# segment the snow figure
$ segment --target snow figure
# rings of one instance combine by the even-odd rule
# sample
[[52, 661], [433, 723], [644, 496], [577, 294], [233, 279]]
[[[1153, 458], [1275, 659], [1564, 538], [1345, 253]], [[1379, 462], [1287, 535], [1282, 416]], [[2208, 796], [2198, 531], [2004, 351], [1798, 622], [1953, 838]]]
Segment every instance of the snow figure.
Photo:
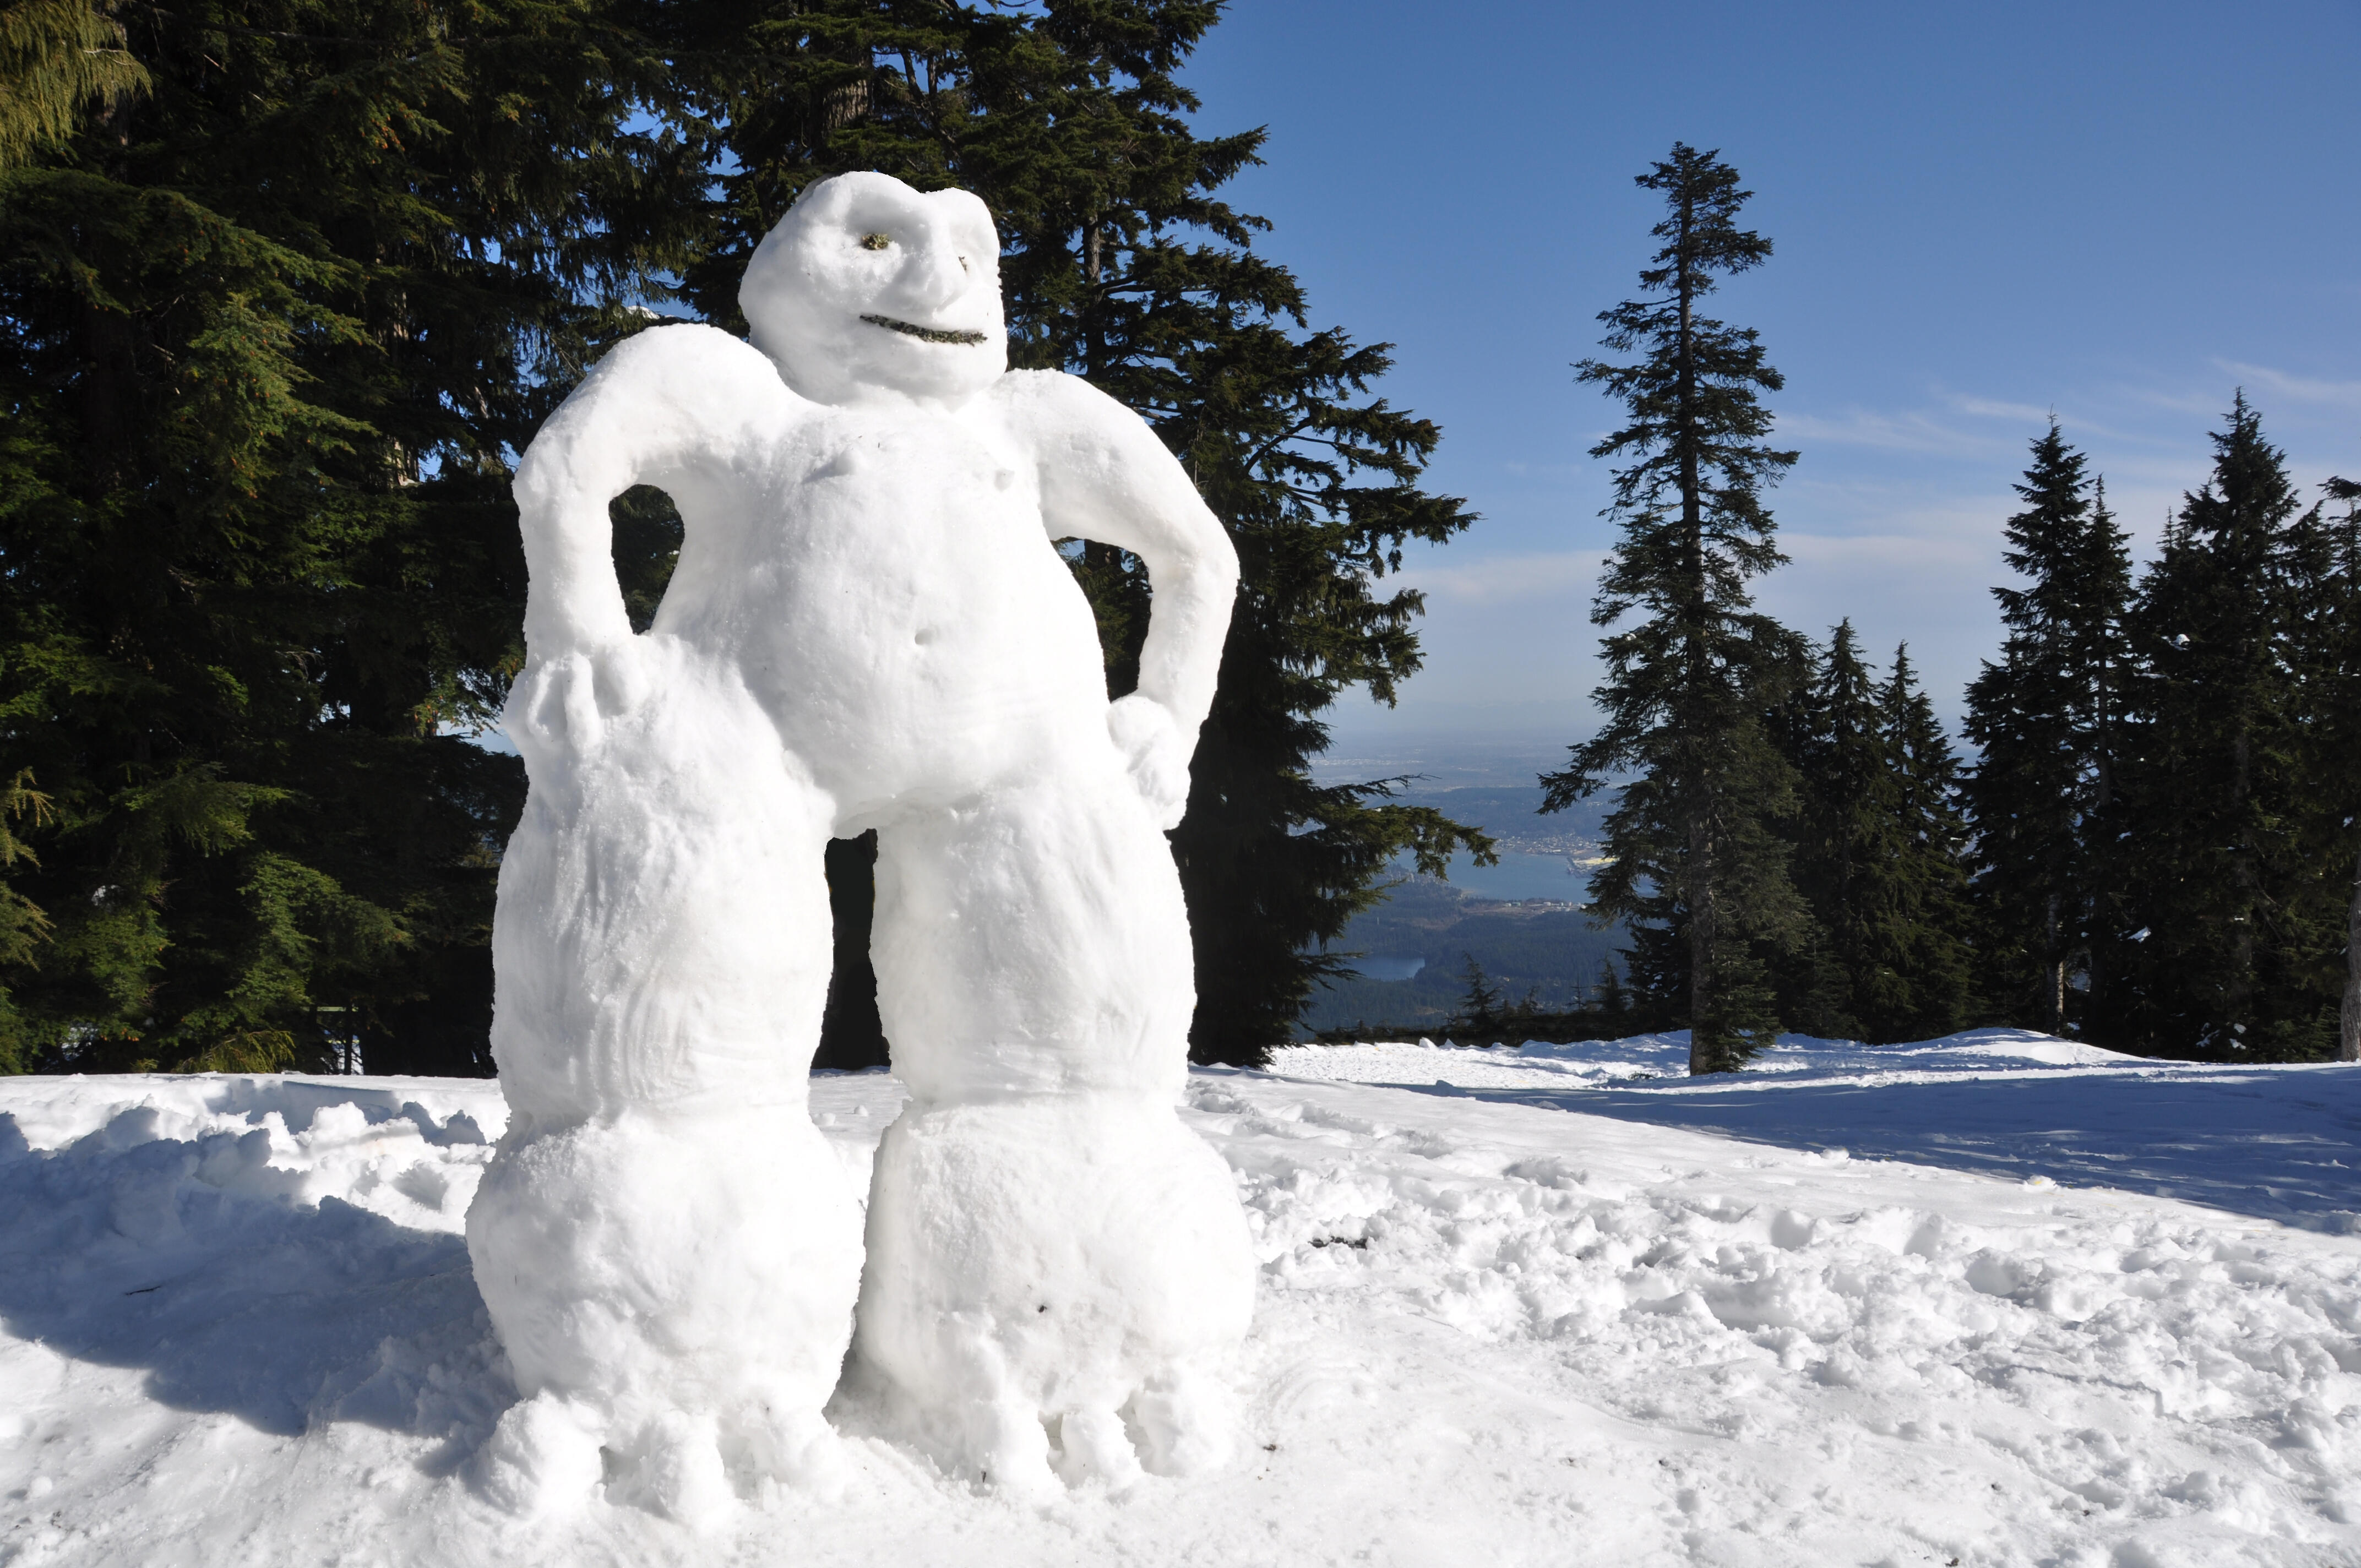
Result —
[[[818, 1413], [835, 1383], [859, 1285], [857, 1365], [908, 1430], [955, 1470], [1019, 1491], [1209, 1464], [1226, 1444], [1212, 1367], [1246, 1331], [1254, 1263], [1227, 1168], [1175, 1117], [1193, 992], [1187, 917], [1164, 830], [1180, 820], [1237, 578], [1235, 554], [1179, 466], [1137, 417], [1073, 377], [1007, 370], [994, 225], [974, 196], [854, 173], [812, 186], [752, 258], [740, 293], [753, 344], [686, 323], [642, 332], [610, 353], [537, 436], [517, 476], [530, 576], [526, 664], [509, 709], [533, 791], [501, 870], [494, 1047], [515, 1118], [469, 1217], [470, 1255], [523, 1394], [490, 1445], [489, 1475], [524, 1505], [609, 1480], [679, 1516], [707, 1517], [765, 1473], [793, 1481], [828, 1470], [834, 1442]], [[911, 1099], [878, 1153], [862, 1255], [856, 1207], [805, 1112], [830, 955], [824, 841], [873, 828], [881, 836], [873, 945], [884, 1024]], [[1137, 692], [1109, 704], [1093, 614], [1052, 543], [1080, 534], [1137, 553], [1155, 590]], [[686, 540], [651, 631], [631, 633], [612, 569], [607, 502], [643, 482], [675, 498]]]

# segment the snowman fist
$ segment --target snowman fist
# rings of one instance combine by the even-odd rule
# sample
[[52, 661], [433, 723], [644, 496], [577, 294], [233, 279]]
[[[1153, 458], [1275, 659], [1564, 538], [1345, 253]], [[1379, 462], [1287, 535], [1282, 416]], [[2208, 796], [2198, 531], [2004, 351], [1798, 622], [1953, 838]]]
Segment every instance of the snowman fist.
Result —
[[1109, 730], [1159, 829], [1176, 828], [1185, 813], [1190, 786], [1189, 765], [1194, 737], [1184, 737], [1169, 708], [1153, 699], [1135, 693], [1110, 705]]

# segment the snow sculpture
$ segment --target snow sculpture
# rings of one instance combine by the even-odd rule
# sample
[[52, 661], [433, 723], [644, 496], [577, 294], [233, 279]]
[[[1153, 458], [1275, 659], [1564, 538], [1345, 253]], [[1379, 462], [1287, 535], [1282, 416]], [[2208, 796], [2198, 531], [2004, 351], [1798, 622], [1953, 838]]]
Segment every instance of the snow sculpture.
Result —
[[[1014, 1489], [1202, 1466], [1224, 1449], [1207, 1366], [1245, 1332], [1254, 1265], [1227, 1168], [1175, 1117], [1193, 992], [1186, 915], [1163, 829], [1179, 821], [1235, 586], [1235, 555], [1178, 465], [1137, 416], [1072, 377], [1007, 370], [994, 228], [976, 198], [857, 173], [813, 186], [754, 255], [741, 290], [753, 345], [697, 324], [647, 330], [610, 353], [537, 436], [516, 478], [529, 565], [528, 661], [508, 710], [533, 789], [500, 874], [494, 1045], [514, 1118], [468, 1219], [476, 1273], [524, 1394], [489, 1446], [489, 1477], [523, 1508], [584, 1489], [600, 1475], [670, 1513], [706, 1518], [763, 1475], [813, 1479], [838, 1461], [823, 1419], [859, 1296], [856, 1365], [911, 1431], [956, 1469]], [[824, 840], [880, 830], [873, 953], [895, 1068], [913, 1095], [878, 1154], [863, 1254], [855, 1203], [804, 1111], [829, 963]], [[1156, 597], [1137, 693], [1109, 704], [1092, 613], [1051, 542], [1071, 534], [1116, 543], [1146, 560]], [[607, 501], [639, 482], [674, 496], [686, 538], [652, 630], [631, 633], [612, 570]]]

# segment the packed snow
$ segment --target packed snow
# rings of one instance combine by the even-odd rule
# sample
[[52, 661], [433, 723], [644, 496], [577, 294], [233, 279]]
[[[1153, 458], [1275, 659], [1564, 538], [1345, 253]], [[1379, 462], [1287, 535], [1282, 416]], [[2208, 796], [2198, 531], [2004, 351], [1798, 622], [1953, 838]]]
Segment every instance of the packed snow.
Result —
[[[1271, 1071], [1191, 1073], [1183, 1118], [1233, 1177], [1259, 1263], [1251, 1329], [1229, 1387], [1243, 1414], [1241, 1457], [1194, 1478], [1124, 1475], [1023, 1497], [975, 1484], [898, 1433], [868, 1391], [840, 1389], [828, 1412], [847, 1462], [834, 1496], [757, 1484], [701, 1537], [611, 1488], [582, 1512], [535, 1526], [487, 1494], [480, 1454], [517, 1391], [472, 1279], [461, 1224], [507, 1114], [498, 1085], [451, 1080], [171, 1077], [0, 1080], [0, 1562], [14, 1563], [747, 1563], [2049, 1564], [2114, 1568], [2361, 1563], [2361, 1238], [2346, 1233], [2361, 1140], [2361, 1068], [2194, 1068], [2125, 1060], [2032, 1036], [1990, 1035], [1886, 1049], [1795, 1041], [1736, 1079], [1686, 1079], [1677, 1037], [1514, 1050], [1391, 1045], [1289, 1050]], [[891, 1076], [816, 1077], [810, 1115], [854, 1191], [906, 1094]]]
[[1273, 1070], [1295, 1077], [1405, 1086], [1704, 1131], [1803, 1148], [1829, 1149], [2011, 1177], [2035, 1172], [2068, 1185], [2117, 1187], [2334, 1233], [2361, 1230], [2361, 1181], [2356, 1179], [2351, 1068], [2250, 1067], [2157, 1061], [2019, 1030], [1993, 1027], [1918, 1045], [1870, 1047], [1788, 1036], [1740, 1074], [1688, 1078], [1686, 1032], [1570, 1045], [1528, 1044], [1515, 1050], [1421, 1042], [1279, 1049]]
[[[1256, 1266], [1226, 1170], [1176, 1119], [1193, 997], [1188, 919], [1165, 830], [1180, 821], [1238, 578], [1235, 549], [1179, 463], [1138, 416], [1073, 376], [1008, 369], [994, 222], [979, 198], [864, 171], [813, 183], [754, 252], [739, 291], [752, 342], [698, 323], [655, 326], [619, 344], [534, 436], [514, 481], [529, 578], [525, 663], [504, 716], [531, 791], [500, 863], [492, 1046], [512, 1113], [466, 1223], [475, 1279], [521, 1395], [476, 1463], [484, 1491], [524, 1519], [563, 1514], [603, 1489], [682, 1521], [718, 1525], [737, 1492], [781, 1482], [825, 1496], [846, 1469], [823, 1414], [858, 1322], [853, 1366], [905, 1435], [958, 1474], [1031, 1494], [1215, 1466], [1229, 1452], [1225, 1369], [1250, 1316]], [[824, 844], [878, 834], [873, 954], [881, 1014], [912, 1103], [855, 1181], [843, 1181], [804, 1111], [832, 958]], [[1134, 691], [1110, 703], [1094, 614], [1055, 543], [1071, 535], [1118, 544], [1145, 562], [1155, 594]], [[685, 526], [677, 564], [649, 631], [634, 634], [613, 572], [609, 503], [642, 483], [669, 492]]]

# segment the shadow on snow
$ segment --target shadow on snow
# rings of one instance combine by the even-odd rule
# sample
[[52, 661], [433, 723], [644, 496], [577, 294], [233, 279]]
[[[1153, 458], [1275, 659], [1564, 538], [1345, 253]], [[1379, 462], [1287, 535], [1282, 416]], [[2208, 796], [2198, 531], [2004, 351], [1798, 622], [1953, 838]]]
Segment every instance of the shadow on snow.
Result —
[[1798, 1148], [1844, 1148], [1856, 1157], [1886, 1158], [2016, 1179], [2045, 1176], [2067, 1186], [2108, 1188], [2174, 1199], [2310, 1229], [2348, 1233], [2361, 1226], [2361, 1069], [2164, 1074], [2112, 1067], [2095, 1072], [1886, 1082], [1765, 1083], [1749, 1074], [1724, 1089], [1688, 1080], [1669, 1080], [1664, 1088], [1607, 1088], [1543, 1092], [1428, 1087], [1422, 1092], [1534, 1105]]
[[514, 1396], [493, 1342], [462, 1236], [409, 1229], [333, 1196], [309, 1205], [270, 1187], [302, 1179], [266, 1165], [267, 1145], [227, 1132], [188, 1142], [150, 1136], [153, 1112], [133, 1111], [76, 1143], [50, 1152], [30, 1151], [12, 1117], [0, 1113], [0, 1318], [9, 1332], [83, 1361], [147, 1370], [146, 1393], [174, 1409], [225, 1412], [268, 1432], [291, 1436], [328, 1421], [350, 1420], [448, 1441], [428, 1467], [448, 1465], [474, 1448]]

